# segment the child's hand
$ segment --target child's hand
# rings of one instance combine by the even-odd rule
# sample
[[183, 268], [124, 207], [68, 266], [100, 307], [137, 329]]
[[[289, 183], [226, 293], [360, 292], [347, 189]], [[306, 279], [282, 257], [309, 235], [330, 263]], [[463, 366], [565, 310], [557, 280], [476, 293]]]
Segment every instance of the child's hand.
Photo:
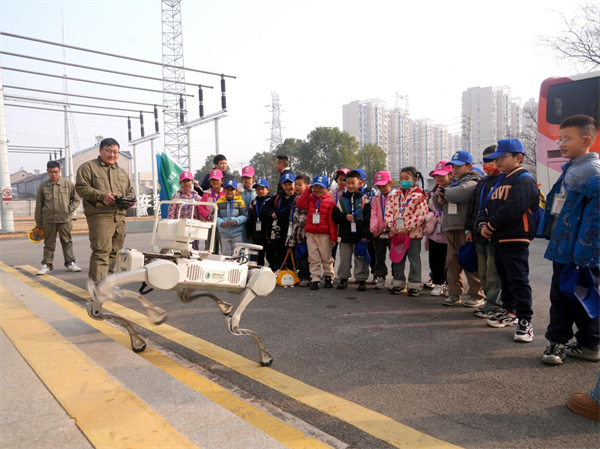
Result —
[[337, 240], [331, 240], [332, 248], [336, 246], [337, 244]]
[[222, 227], [227, 227], [229, 223], [230, 222], [226, 222], [226, 221], [222, 223]]
[[277, 215], [274, 211], [271, 215], [272, 220], [273, 219], [276, 219], [277, 217]]
[[377, 230], [376, 230], [372, 233], [373, 235], [373, 237], [377, 238], [381, 235], [382, 235], [384, 231], [380, 229]]
[[389, 228], [390, 236], [394, 236], [394, 235], [398, 234], [398, 229], [394, 227], [390, 227], [392, 228]]
[[487, 226], [485, 226], [481, 228], [481, 234], [483, 238], [489, 239], [492, 237], [493, 233]]
[[346, 217], [347, 221], [352, 222], [354, 221], [354, 216], [351, 214], [347, 214]]
[[467, 233], [465, 237], [467, 243], [468, 242], [473, 242], [473, 236], [472, 232], [468, 232], [470, 233]]
[[399, 233], [403, 235], [407, 235], [409, 234], [409, 230], [405, 228], [403, 228], [399, 230]]
[[235, 221], [231, 220], [229, 223], [230, 226], [235, 226]]

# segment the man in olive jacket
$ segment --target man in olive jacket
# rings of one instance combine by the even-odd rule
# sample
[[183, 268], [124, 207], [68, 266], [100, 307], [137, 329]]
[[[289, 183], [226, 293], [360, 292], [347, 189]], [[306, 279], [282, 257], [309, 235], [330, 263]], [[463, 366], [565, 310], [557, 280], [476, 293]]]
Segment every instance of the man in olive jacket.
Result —
[[89, 277], [93, 282], [98, 282], [113, 271], [117, 252], [123, 247], [125, 236], [125, 221], [126, 209], [135, 205], [135, 202], [125, 206], [117, 205], [115, 196], [133, 197], [133, 187], [127, 172], [118, 166], [117, 162], [120, 152], [120, 145], [115, 139], [107, 138], [100, 142], [99, 155], [97, 159], [83, 163], [77, 171], [76, 187], [77, 193], [83, 198], [84, 210], [88, 223], [90, 244], [92, 252], [89, 269]]
[[37, 192], [35, 215], [36, 227], [44, 229], [44, 248], [42, 264], [36, 275], [44, 275], [53, 272], [53, 262], [56, 243], [56, 235], [59, 235], [67, 271], [74, 272], [82, 271], [75, 263], [71, 234], [72, 226], [71, 215], [77, 208], [81, 201], [75, 190], [74, 184], [68, 180], [61, 177], [60, 164], [56, 161], [48, 161], [47, 166], [48, 180], [40, 185]]

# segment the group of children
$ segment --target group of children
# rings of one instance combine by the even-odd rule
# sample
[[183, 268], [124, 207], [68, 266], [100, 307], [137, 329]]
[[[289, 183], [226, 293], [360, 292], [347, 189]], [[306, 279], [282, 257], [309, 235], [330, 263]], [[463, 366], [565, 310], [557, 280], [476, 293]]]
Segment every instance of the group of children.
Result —
[[[201, 200], [216, 203], [218, 235], [222, 254], [231, 255], [236, 242], [251, 242], [262, 246], [257, 263], [263, 266], [266, 260], [273, 271], [292, 268], [292, 260], [285, 255], [292, 250], [301, 286], [315, 290], [334, 287], [334, 262], [338, 255], [337, 289], [346, 289], [352, 276], [358, 284], [358, 291], [366, 291], [371, 266], [376, 290], [390, 288], [393, 295], [419, 296], [424, 286], [431, 288], [431, 296], [443, 296], [442, 305], [474, 308], [474, 316], [486, 319], [489, 326], [515, 328], [514, 341], [533, 342], [532, 292], [529, 282], [529, 246], [539, 227], [550, 241], [546, 255], [553, 263], [550, 321], [546, 335], [550, 343], [542, 358], [543, 363], [559, 364], [569, 355], [592, 361], [600, 361], [599, 318], [590, 318], [581, 305], [560, 290], [560, 275], [571, 262], [590, 268], [597, 281], [599, 274], [600, 257], [598, 241], [598, 192], [600, 165], [597, 153], [589, 153], [597, 132], [596, 120], [587, 116], [575, 116], [563, 121], [557, 143], [564, 157], [571, 161], [563, 167], [563, 175], [550, 192], [541, 224], [540, 193], [534, 178], [522, 166], [526, 153], [518, 139], [505, 139], [485, 149], [483, 171], [474, 168], [471, 153], [458, 150], [449, 161], [440, 161], [429, 174], [435, 186], [426, 194], [422, 175], [413, 167], [402, 167], [398, 188], [394, 189], [391, 173], [382, 170], [375, 175], [374, 184], [380, 193], [369, 199], [364, 192], [366, 177], [363, 170], [338, 169], [335, 173], [336, 189], [329, 191], [330, 182], [327, 176], [294, 175], [289, 169], [282, 170], [276, 194], [270, 195], [270, 185], [264, 178], [257, 179], [252, 166], [243, 167], [241, 189], [233, 178], [223, 183], [223, 171], [215, 167], [208, 175], [210, 190], [203, 193]], [[194, 198], [193, 179], [188, 171], [180, 176], [182, 188], [173, 198]], [[422, 284], [421, 252], [423, 239], [429, 254], [430, 282]], [[582, 246], [574, 230], [583, 226], [590, 235], [590, 225], [597, 241]], [[570, 201], [586, 203], [575, 216], [561, 212]], [[213, 212], [205, 206], [197, 206], [203, 220], [211, 220]], [[596, 222], [584, 227], [581, 222], [590, 223], [588, 214], [595, 214]], [[177, 205], [173, 204], [168, 217], [177, 216]], [[577, 326], [576, 342], [571, 343], [574, 322]], [[387, 285], [389, 259], [393, 280]], [[463, 273], [469, 284], [464, 298]], [[180, 216], [188, 216], [191, 212], [185, 209]]]

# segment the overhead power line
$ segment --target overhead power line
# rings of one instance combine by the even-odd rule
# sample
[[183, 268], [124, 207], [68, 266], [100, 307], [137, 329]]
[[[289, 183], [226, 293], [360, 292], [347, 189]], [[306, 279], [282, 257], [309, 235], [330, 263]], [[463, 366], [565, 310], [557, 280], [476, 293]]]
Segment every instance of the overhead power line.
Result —
[[0, 35], [42, 43], [82, 51], [123, 59], [149, 64], [178, 69], [200, 73], [236, 79], [236, 76], [223, 74], [201, 70], [183, 67], [183, 66], [168, 65], [160, 62], [146, 60], [120, 55], [75, 46], [67, 45], [62, 43], [54, 42], [16, 34], [4, 32], [0, 31]]
[[[135, 119], [139, 119], [139, 117], [133, 116], [132, 117], [121, 115], [107, 114], [97, 113], [78, 111], [68, 111], [71, 113], [91, 115], [98, 116], [102, 116], [122, 118], [128, 119], [131, 118]], [[35, 109], [44, 111], [55, 112], [59, 112], [64, 113], [64, 110], [60, 109], [51, 109], [31, 106], [27, 106], [14, 104], [5, 104], [5, 106], [10, 107], [14, 107], [30, 109]]]
[[15, 96], [9, 95], [5, 95], [5, 99], [10, 99], [14, 101], [27, 101], [39, 103], [44, 103], [57, 104], [67, 106], [75, 106], [93, 108], [105, 109], [121, 111], [130, 112], [134, 112], [139, 113], [139, 112], [152, 114], [154, 111], [143, 111], [131, 109], [119, 108], [103, 106], [93, 105], [89, 105], [74, 103], [68, 103], [63, 101], [44, 99], [40, 99], [28, 97]]

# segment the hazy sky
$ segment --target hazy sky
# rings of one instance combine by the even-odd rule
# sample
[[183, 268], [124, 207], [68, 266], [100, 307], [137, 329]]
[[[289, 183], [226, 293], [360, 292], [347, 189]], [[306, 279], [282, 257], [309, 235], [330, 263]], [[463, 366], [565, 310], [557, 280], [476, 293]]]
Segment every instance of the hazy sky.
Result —
[[[394, 107], [395, 93], [408, 94], [412, 118], [426, 117], [448, 125], [451, 131], [458, 131], [462, 91], [471, 86], [511, 86], [512, 95], [526, 100], [538, 96], [540, 83], [547, 77], [576, 73], [576, 69], [557, 62], [553, 54], [538, 44], [538, 37], [562, 29], [559, 11], [570, 17], [578, 6], [578, 1], [495, 0], [477, 1], [284, 1], [182, 1], [184, 66], [238, 76], [227, 80], [227, 104], [230, 116], [220, 121], [220, 148], [231, 164], [248, 160], [257, 152], [269, 150], [271, 90], [280, 95], [283, 138], [304, 138], [317, 126], [342, 126], [342, 105], [357, 99], [381, 98]], [[62, 41], [61, 12], [64, 19], [64, 36], [67, 44], [157, 61], [162, 58], [161, 1], [0, 1], [0, 30], [52, 41]], [[7, 132], [11, 145], [64, 146], [63, 114], [6, 107]], [[126, 119], [74, 115], [80, 149], [92, 146], [95, 134], [114, 137], [127, 149]], [[162, 76], [161, 68], [67, 49], [65, 61], [158, 77]], [[162, 104], [162, 95], [74, 82], [68, 84], [71, 93]], [[1, 36], [1, 50], [62, 61], [62, 48]], [[2, 70], [3, 84], [62, 91], [62, 80]], [[68, 76], [159, 89], [162, 83], [67, 67]], [[200, 168], [207, 154], [214, 153], [214, 126], [208, 124], [193, 130], [194, 169]], [[205, 115], [220, 110], [219, 77], [186, 72], [186, 81], [216, 86], [214, 90], [205, 90]], [[1, 55], [0, 65], [62, 75], [63, 66]], [[9, 154], [11, 174], [20, 168], [44, 170], [48, 156]], [[149, 144], [139, 148], [141, 170], [150, 170]], [[189, 119], [198, 118], [197, 97], [188, 98]], [[6, 89], [5, 93], [58, 99], [58, 96]], [[71, 98], [72, 102], [124, 107], [128, 106]], [[147, 134], [153, 131], [149, 114], [145, 119]], [[189, 85], [188, 93], [196, 95], [198, 90]], [[134, 138], [140, 135], [134, 120]]]

